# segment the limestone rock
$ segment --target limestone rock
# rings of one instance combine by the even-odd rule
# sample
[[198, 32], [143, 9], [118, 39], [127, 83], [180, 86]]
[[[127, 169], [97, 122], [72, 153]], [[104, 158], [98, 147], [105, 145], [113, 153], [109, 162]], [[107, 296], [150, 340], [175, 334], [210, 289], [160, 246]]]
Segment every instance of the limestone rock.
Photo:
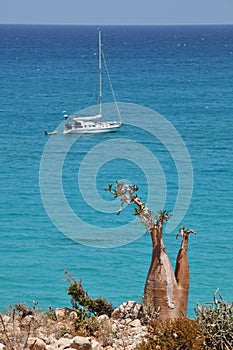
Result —
[[91, 350], [92, 346], [90, 341], [89, 338], [82, 337], [80, 336], [75, 336], [71, 341], [70, 348], [80, 350]]
[[102, 350], [103, 349], [100, 344], [99, 342], [94, 339], [93, 340], [92, 338], [91, 343], [92, 348], [90, 349], [95, 350]]
[[132, 321], [128, 324], [132, 327], [138, 328], [141, 327], [141, 323], [139, 319], [136, 319]]
[[51, 344], [55, 343], [58, 339], [56, 337], [54, 333], [53, 333], [49, 335], [47, 339], [47, 344]]
[[128, 319], [133, 320], [138, 318], [140, 310], [141, 310], [141, 304], [138, 303], [134, 301], [127, 301], [120, 305], [118, 308], [114, 310], [111, 316], [112, 319]]
[[69, 348], [72, 341], [72, 339], [70, 339], [62, 337], [63, 338], [60, 338], [56, 343], [56, 347], [57, 345], [58, 349], [64, 349]]
[[109, 317], [105, 314], [98, 316], [98, 321], [101, 323], [107, 320], [109, 320]]
[[[97, 331], [95, 337], [88, 337], [74, 336], [75, 332], [74, 321], [66, 316], [76, 312], [68, 308], [56, 309], [57, 320], [49, 319], [39, 313], [35, 313], [34, 317], [36, 322], [31, 322], [32, 327], [28, 341], [28, 350], [110, 350], [135, 350], [137, 346], [147, 334], [147, 327], [142, 325], [138, 317], [141, 305], [133, 301], [128, 301], [119, 306], [113, 313], [110, 319], [106, 314], [95, 318], [98, 322], [99, 326]], [[13, 334], [13, 318], [4, 315], [4, 320], [8, 334]], [[22, 334], [27, 328], [21, 329], [20, 317], [15, 324], [17, 336]], [[27, 324], [31, 320], [27, 317], [22, 320]], [[5, 350], [4, 344], [0, 344], [0, 350]], [[64, 335], [64, 331], [68, 332]]]
[[55, 314], [58, 320], [63, 320], [69, 318], [67, 319], [74, 320], [77, 316], [75, 311], [66, 307], [62, 308], [56, 308], [55, 310]]
[[28, 345], [29, 349], [38, 350], [46, 350], [46, 344], [43, 340], [39, 338], [29, 337], [28, 341]]
[[7, 315], [3, 314], [1, 314], [2, 319], [5, 325], [9, 323], [11, 321], [11, 317]]

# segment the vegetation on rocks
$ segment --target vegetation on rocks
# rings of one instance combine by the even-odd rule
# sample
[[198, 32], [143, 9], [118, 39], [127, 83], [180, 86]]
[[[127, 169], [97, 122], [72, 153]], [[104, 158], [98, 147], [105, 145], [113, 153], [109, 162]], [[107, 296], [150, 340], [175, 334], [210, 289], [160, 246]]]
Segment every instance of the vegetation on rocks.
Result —
[[213, 294], [213, 302], [203, 304], [198, 304], [195, 310], [196, 318], [205, 337], [205, 348], [208, 349], [225, 350], [229, 350], [233, 349], [233, 303], [230, 304], [229, 302], [224, 300], [218, 290]]
[[167, 320], [162, 321], [160, 320], [154, 320], [150, 323], [149, 328], [148, 335], [137, 348], [137, 350], [198, 350], [202, 350], [204, 345], [204, 336], [202, 332], [198, 322], [195, 320], [185, 319], [181, 319]]
[[34, 302], [34, 307], [29, 307], [24, 303], [19, 303], [9, 307], [5, 314], [0, 314], [0, 349], [9, 350], [36, 349], [37, 336], [43, 334], [43, 337], [47, 339], [51, 335], [49, 334], [54, 334], [55, 338], [61, 336], [61, 333], [56, 321], [51, 319], [47, 312], [43, 312], [36, 309], [36, 303]]
[[203, 350], [233, 350], [233, 303], [231, 304], [223, 299], [223, 298], [217, 291], [213, 295], [213, 302], [209, 302], [204, 304], [198, 304], [195, 310], [196, 317], [193, 320], [189, 319], [178, 319], [161, 321], [157, 320], [152, 320], [149, 325], [148, 330], [148, 335], [137, 348], [137, 350]]
[[83, 288], [82, 284], [82, 280], [79, 281], [74, 277], [69, 274], [68, 271], [65, 271], [66, 278], [70, 283], [67, 292], [71, 297], [71, 303], [76, 313], [75, 321], [74, 322], [75, 328], [78, 334], [86, 336], [90, 335], [94, 335], [98, 328], [98, 323], [96, 320], [96, 316], [107, 315], [109, 318], [114, 309], [111, 303], [108, 303], [104, 298], [100, 298], [94, 299], [89, 296], [87, 292]]
[[[29, 307], [24, 303], [19, 303], [9, 308], [7, 314], [0, 314], [0, 350], [62, 350], [68, 348], [98, 350], [195, 350], [233, 350], [233, 305], [226, 302], [218, 292], [213, 294], [213, 303], [197, 304], [195, 320], [186, 318], [163, 320], [147, 319], [144, 325], [145, 319], [140, 311], [142, 305], [133, 301], [126, 302], [112, 312], [113, 308], [105, 299], [95, 304], [96, 299], [92, 299], [77, 280], [66, 272], [69, 282], [68, 293], [71, 297], [72, 309], [66, 307], [54, 310], [50, 307], [48, 311], [43, 312], [37, 308], [35, 301], [33, 307]], [[99, 306], [103, 305], [102, 311]]]
[[78, 281], [75, 277], [71, 276], [66, 270], [65, 274], [67, 278], [70, 283], [70, 285], [68, 288], [68, 293], [71, 297], [71, 303], [74, 309], [85, 316], [99, 316], [105, 314], [109, 316], [110, 316], [114, 309], [111, 303], [107, 302], [104, 298], [100, 298], [94, 299], [89, 296], [87, 292], [83, 288], [82, 284], [82, 280]]

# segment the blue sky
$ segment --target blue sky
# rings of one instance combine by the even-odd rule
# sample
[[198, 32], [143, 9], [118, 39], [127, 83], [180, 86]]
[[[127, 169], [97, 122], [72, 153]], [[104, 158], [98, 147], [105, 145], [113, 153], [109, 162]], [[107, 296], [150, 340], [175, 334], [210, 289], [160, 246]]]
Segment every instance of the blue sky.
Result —
[[233, 24], [233, 0], [0, 0], [0, 23], [49, 24], [147, 24]]

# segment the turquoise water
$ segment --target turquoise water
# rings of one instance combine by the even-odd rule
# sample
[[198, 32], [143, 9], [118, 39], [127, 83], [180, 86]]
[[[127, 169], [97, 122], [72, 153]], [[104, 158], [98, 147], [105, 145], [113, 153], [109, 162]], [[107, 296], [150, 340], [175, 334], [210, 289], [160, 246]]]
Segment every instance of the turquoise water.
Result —
[[[53, 130], [63, 121], [62, 111], [66, 110], [71, 113], [97, 103], [98, 86], [97, 75], [97, 28], [89, 26], [25, 26], [1, 25], [0, 29], [1, 147], [1, 194], [0, 211], [1, 215], [0, 276], [0, 309], [21, 300], [30, 303], [35, 299], [43, 309], [50, 305], [54, 307], [69, 306], [70, 302], [66, 292], [67, 284], [64, 280], [64, 268], [82, 280], [84, 286], [93, 297], [103, 296], [116, 306], [127, 299], [140, 300], [142, 294], [151, 254], [150, 238], [143, 227], [139, 227], [141, 235], [137, 240], [119, 247], [103, 249], [74, 242], [59, 231], [49, 218], [42, 202], [39, 183], [39, 173], [41, 158], [48, 139], [44, 134], [44, 129]], [[133, 103], [157, 111], [173, 125], [183, 140], [190, 154], [193, 170], [193, 193], [190, 205], [182, 223], [198, 231], [198, 235], [190, 238], [189, 260], [191, 275], [189, 313], [191, 316], [197, 301], [203, 302], [211, 300], [213, 290], [219, 289], [224, 298], [232, 300], [233, 288], [232, 220], [233, 174], [232, 154], [233, 104], [232, 100], [233, 56], [233, 26], [214, 26], [112, 27], [103, 27], [104, 50], [117, 100], [123, 103]], [[86, 204], [80, 192], [77, 174], [82, 161], [92, 148], [106, 141], [121, 139], [131, 139], [143, 145], [155, 155], [164, 173], [167, 189], [165, 207], [173, 211], [179, 187], [176, 167], [169, 152], [159, 139], [141, 129], [124, 125], [118, 134], [87, 136], [74, 143], [65, 160], [63, 170], [63, 186], [70, 206], [85, 221], [100, 227], [119, 227], [132, 217], [130, 207], [119, 217], [114, 213], [100, 213]], [[120, 154], [118, 159], [103, 163], [96, 175], [96, 184], [99, 195], [108, 201], [108, 195], [101, 190], [106, 184], [120, 178], [139, 184], [141, 199], [147, 198], [149, 191], [146, 182], [147, 175], [134, 162]], [[164, 235], [168, 253], [174, 265], [180, 242], [175, 240], [176, 229]], [[135, 123], [146, 122], [147, 115], [135, 115]], [[112, 96], [105, 88], [104, 102], [112, 102]], [[58, 134], [58, 140], [64, 141], [63, 135]], [[140, 151], [134, 157], [140, 157]]]

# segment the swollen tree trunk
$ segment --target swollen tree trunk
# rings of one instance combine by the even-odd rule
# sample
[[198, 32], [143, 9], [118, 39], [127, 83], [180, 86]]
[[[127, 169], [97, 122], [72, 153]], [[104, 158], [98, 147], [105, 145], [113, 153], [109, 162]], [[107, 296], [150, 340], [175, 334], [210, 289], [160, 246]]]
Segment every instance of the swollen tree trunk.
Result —
[[188, 241], [189, 233], [192, 231], [184, 231], [183, 229], [182, 238], [182, 242], [177, 256], [176, 263], [175, 276], [178, 284], [180, 297], [180, 312], [183, 317], [185, 317], [187, 312], [188, 298], [189, 291], [190, 277], [188, 261]]
[[174, 293], [177, 288], [177, 284], [171, 264], [167, 254], [162, 235], [162, 225], [156, 225], [150, 230], [152, 241], [152, 258], [151, 263], [146, 281], [143, 300], [143, 308], [145, 313], [149, 313], [153, 317], [158, 310], [160, 319], [171, 318], [175, 317], [174, 313], [175, 309], [175, 297]]
[[123, 205], [134, 203], [136, 206], [134, 214], [138, 216], [142, 222], [150, 231], [152, 242], [152, 258], [145, 285], [143, 298], [142, 309], [144, 315], [153, 318], [157, 318], [162, 320], [167, 319], [172, 319], [186, 317], [188, 299], [189, 285], [189, 270], [187, 253], [188, 249], [188, 237], [190, 233], [196, 233], [192, 230], [186, 230], [183, 226], [177, 235], [182, 237], [182, 242], [177, 256], [175, 273], [174, 272], [167, 254], [162, 235], [163, 223], [169, 220], [171, 216], [166, 210], [159, 211], [159, 215], [154, 217], [153, 213], [145, 205], [135, 193], [139, 188], [135, 185], [126, 185], [122, 182], [116, 181], [116, 186], [113, 190], [111, 183], [106, 190], [112, 193], [116, 197], [121, 197], [121, 205], [118, 214], [122, 211]]
[[165, 248], [162, 235], [162, 223], [158, 223], [150, 230], [152, 241], [152, 256], [151, 263], [147, 277], [144, 291], [143, 302], [143, 310], [144, 314], [149, 314], [152, 318], [155, 317], [162, 320], [186, 317], [188, 299], [189, 283], [189, 269], [187, 256], [188, 240], [189, 231], [182, 230], [182, 243], [177, 257], [175, 274], [174, 272]]

